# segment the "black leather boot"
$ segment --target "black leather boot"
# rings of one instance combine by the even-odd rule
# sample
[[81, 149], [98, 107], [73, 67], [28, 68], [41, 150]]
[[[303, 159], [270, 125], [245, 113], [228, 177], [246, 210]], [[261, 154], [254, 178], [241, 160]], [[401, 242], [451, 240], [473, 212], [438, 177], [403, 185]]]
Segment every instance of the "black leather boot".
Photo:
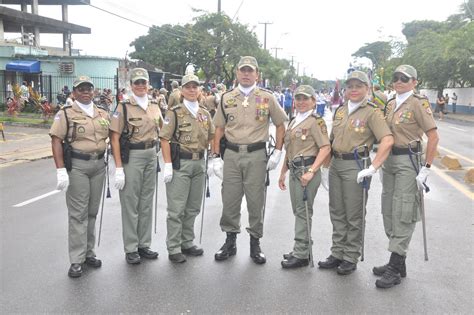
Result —
[[[377, 276], [382, 276], [387, 269], [388, 265], [388, 263], [382, 266], [377, 266], [373, 267], [373, 274]], [[401, 267], [400, 272], [400, 276], [403, 278], [405, 278], [407, 274], [406, 271], [406, 266], [405, 259], [403, 260], [403, 264]]]
[[227, 232], [227, 237], [225, 243], [215, 255], [215, 260], [221, 261], [227, 259], [231, 256], [236, 255], [237, 250], [236, 245], [236, 237], [237, 233], [229, 232]]
[[250, 236], [250, 256], [255, 263], [258, 264], [263, 264], [267, 261], [266, 260], [264, 253], [261, 251], [259, 239], [252, 236]]
[[381, 279], [376, 280], [376, 287], [381, 288], [388, 288], [392, 287], [401, 283], [401, 277], [400, 272], [405, 262], [405, 256], [398, 255], [397, 253], [392, 253], [390, 259], [389, 263], [384, 273], [383, 274]]

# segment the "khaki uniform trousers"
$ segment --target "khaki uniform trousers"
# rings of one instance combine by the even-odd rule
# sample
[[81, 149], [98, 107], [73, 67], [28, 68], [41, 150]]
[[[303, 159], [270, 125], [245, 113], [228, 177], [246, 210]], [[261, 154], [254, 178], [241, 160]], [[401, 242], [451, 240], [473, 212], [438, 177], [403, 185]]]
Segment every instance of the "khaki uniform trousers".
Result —
[[224, 163], [222, 189], [223, 210], [220, 224], [222, 231], [229, 232], [240, 233], [241, 204], [244, 193], [246, 198], [249, 218], [249, 227], [246, 228], [249, 234], [256, 238], [261, 238], [263, 235], [263, 222], [264, 218], [263, 209], [267, 158], [265, 149], [260, 149], [249, 153], [245, 149], [238, 153], [226, 148], [224, 159]]
[[[344, 160], [333, 158], [331, 162], [329, 173], [329, 202], [330, 216], [333, 227], [331, 254], [336, 258], [345, 260], [352, 263], [357, 263], [361, 254], [362, 240], [363, 186], [356, 181], [357, 175], [360, 170], [355, 160]], [[368, 160], [367, 166], [370, 166], [370, 160]], [[370, 187], [370, 178], [367, 183]], [[360, 160], [361, 165], [364, 163]]]
[[69, 179], [70, 183], [66, 193], [66, 202], [68, 210], [68, 235], [69, 257], [71, 264], [84, 262], [86, 257], [95, 257], [94, 246], [95, 248], [95, 227], [96, 217], [99, 210], [105, 175], [105, 165], [103, 159], [87, 161], [73, 158], [72, 161], [72, 169], [69, 173]]
[[[406, 256], [411, 238], [415, 228], [416, 222], [420, 221], [420, 194], [417, 187], [416, 180], [417, 175], [410, 159], [409, 155], [390, 155], [385, 162], [383, 166], [382, 212], [385, 232], [389, 240], [389, 251], [396, 253], [402, 256]], [[415, 164], [416, 158], [412, 157]]]
[[156, 182], [157, 157], [155, 148], [141, 150], [130, 150], [129, 163], [123, 165], [125, 176], [125, 187], [119, 192], [120, 198], [122, 218], [122, 230], [125, 253], [136, 252], [138, 248], [145, 248], [150, 247], [151, 243], [152, 219], [153, 199]]
[[166, 183], [167, 207], [167, 238], [166, 242], [168, 251], [170, 255], [180, 253], [182, 248], [187, 249], [193, 246], [193, 241], [195, 237], [194, 230], [194, 224], [196, 218], [200, 212], [202, 202], [205, 174], [205, 163], [204, 159], [198, 160], [190, 160], [180, 159], [180, 170], [173, 170], [173, 177], [171, 182]]
[[[289, 186], [291, 202], [294, 216], [295, 216], [295, 243], [293, 249], [293, 256], [300, 259], [308, 259], [309, 257], [308, 237], [307, 228], [306, 206], [303, 197], [304, 188], [301, 184], [300, 179], [302, 173], [300, 168], [290, 168]], [[318, 170], [314, 175], [312, 179], [307, 186], [307, 198], [309, 221], [310, 229], [312, 226], [313, 206], [316, 195], [321, 182], [321, 172]], [[305, 167], [305, 172], [307, 171], [309, 167]]]

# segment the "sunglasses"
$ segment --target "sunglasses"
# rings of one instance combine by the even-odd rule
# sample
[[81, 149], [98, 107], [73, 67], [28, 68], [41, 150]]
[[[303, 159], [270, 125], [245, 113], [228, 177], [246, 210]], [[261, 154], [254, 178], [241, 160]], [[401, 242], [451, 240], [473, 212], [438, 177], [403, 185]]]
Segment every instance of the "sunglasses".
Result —
[[91, 86], [81, 86], [76, 88], [77, 90], [78, 91], [82, 93], [89, 93], [93, 91], [93, 87]]
[[147, 81], [142, 79], [138, 79], [140, 80], [136, 80], [135, 82], [132, 83], [135, 85], [147, 85]]
[[403, 82], [404, 83], [408, 83], [410, 79], [409, 77], [403, 74], [394, 74], [392, 78], [392, 82], [395, 83], [399, 81]]

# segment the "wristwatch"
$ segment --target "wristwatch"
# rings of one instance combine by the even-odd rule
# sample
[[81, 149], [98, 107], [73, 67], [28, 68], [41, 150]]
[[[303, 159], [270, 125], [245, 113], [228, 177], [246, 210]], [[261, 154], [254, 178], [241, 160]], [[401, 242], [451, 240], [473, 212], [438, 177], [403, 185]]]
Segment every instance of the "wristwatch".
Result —
[[213, 158], [220, 158], [221, 156], [221, 155], [217, 153], [214, 153], [210, 156]]
[[426, 162], [424, 166], [427, 168], [430, 168], [431, 166], [431, 164], [427, 163]]
[[314, 170], [311, 168], [309, 168], [308, 171], [310, 173], [314, 173]]

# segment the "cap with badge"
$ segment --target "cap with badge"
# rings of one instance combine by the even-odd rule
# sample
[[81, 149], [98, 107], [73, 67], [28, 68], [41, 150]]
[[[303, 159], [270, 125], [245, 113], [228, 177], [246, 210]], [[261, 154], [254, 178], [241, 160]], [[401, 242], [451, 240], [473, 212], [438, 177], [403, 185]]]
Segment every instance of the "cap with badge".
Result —
[[247, 66], [255, 70], [258, 69], [258, 64], [256, 58], [252, 56], [244, 56], [242, 57], [241, 57], [239, 62], [238, 64], [238, 68], [239, 70], [243, 67]]
[[94, 85], [90, 77], [86, 76], [80, 76], [76, 78], [76, 79], [73, 83], [73, 87], [75, 88], [82, 84], [86, 83], [91, 85], [94, 86]]
[[135, 68], [131, 70], [130, 77], [131, 82], [133, 83], [140, 79], [143, 80], [149, 81], [149, 76], [147, 70], [143, 68]]
[[350, 73], [346, 80], [346, 83], [351, 80], [355, 79], [367, 85], [369, 85], [369, 80], [367, 74], [361, 71], [357, 70], [355, 70]]
[[400, 65], [395, 69], [394, 73], [401, 73], [411, 78], [417, 79], [417, 72], [415, 68], [413, 66], [409, 65]]
[[314, 89], [311, 86], [307, 85], [301, 85], [296, 89], [294, 93], [295, 97], [298, 95], [304, 95], [308, 97], [311, 97], [316, 98], [316, 94]]
[[198, 86], [200, 84], [199, 79], [196, 75], [192, 74], [186, 74], [182, 79], [182, 86], [184, 86], [189, 83], [191, 82], [195, 82]]

